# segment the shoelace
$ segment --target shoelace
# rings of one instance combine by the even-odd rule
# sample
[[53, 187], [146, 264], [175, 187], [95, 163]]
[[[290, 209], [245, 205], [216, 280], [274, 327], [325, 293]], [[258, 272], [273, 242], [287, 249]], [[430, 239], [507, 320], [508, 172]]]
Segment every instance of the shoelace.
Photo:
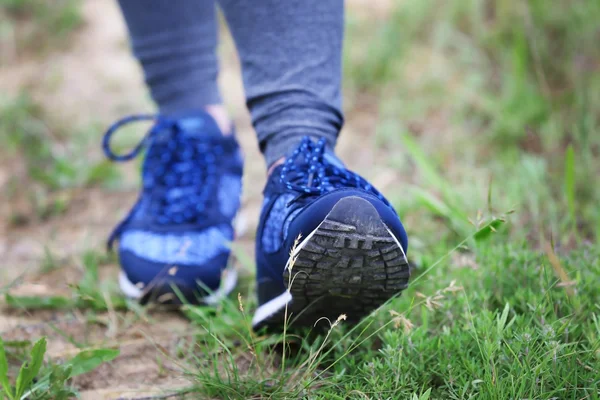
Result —
[[[183, 131], [176, 120], [154, 115], [134, 115], [122, 119], [110, 126], [103, 137], [103, 149], [106, 156], [112, 161], [123, 162], [133, 159], [162, 132], [170, 132], [170, 138], [162, 143], [156, 143], [157, 148], [148, 152], [143, 179], [144, 191], [150, 191], [158, 185], [163, 189], [152, 195], [150, 210], [157, 223], [163, 225], [174, 223], [178, 224], [192, 222], [204, 212], [218, 181], [216, 174], [216, 160], [224, 151], [223, 147], [216, 143], [210, 143], [200, 140], [192, 141], [184, 135], [178, 134]], [[120, 155], [115, 154], [110, 145], [111, 136], [122, 126], [138, 121], [154, 121], [154, 125], [137, 145], [130, 152]], [[121, 223], [120, 222], [108, 238], [108, 247], [111, 248], [114, 241], [122, 232], [138, 208], [139, 201]]]
[[304, 137], [299, 146], [285, 162], [280, 175], [281, 182], [289, 189], [305, 195], [321, 195], [336, 189], [344, 187], [357, 188], [364, 190], [376, 196], [390, 207], [389, 203], [380, 192], [376, 189], [365, 179], [359, 175], [344, 168], [340, 168], [332, 164], [325, 158], [326, 142], [322, 137], [316, 144], [308, 137]]

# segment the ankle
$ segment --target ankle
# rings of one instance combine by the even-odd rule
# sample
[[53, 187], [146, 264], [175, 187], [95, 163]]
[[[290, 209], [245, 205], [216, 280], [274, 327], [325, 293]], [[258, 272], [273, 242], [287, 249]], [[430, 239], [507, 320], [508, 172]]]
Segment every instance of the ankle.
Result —
[[205, 106], [205, 111], [214, 119], [217, 124], [223, 135], [231, 135], [232, 131], [233, 124], [224, 106], [220, 104], [214, 104]]
[[267, 174], [267, 176], [270, 176], [275, 169], [275, 168], [284, 163], [285, 159], [285, 157], [281, 157], [281, 158], [272, 163], [268, 169]]

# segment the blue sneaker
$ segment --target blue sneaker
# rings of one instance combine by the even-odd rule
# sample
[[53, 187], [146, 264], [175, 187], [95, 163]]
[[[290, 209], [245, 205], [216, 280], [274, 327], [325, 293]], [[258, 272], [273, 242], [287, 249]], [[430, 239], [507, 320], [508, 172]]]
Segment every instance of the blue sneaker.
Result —
[[315, 144], [307, 137], [286, 161], [272, 172], [264, 191], [264, 201], [256, 240], [257, 284], [259, 306], [254, 316], [253, 327], [259, 329], [265, 326], [271, 329], [282, 329], [287, 305], [288, 322], [293, 326], [312, 326], [323, 316], [333, 321], [344, 313], [350, 323], [355, 323], [408, 286], [409, 266], [406, 256], [407, 236], [398, 216], [387, 200], [362, 177], [346, 169], [336, 157], [326, 151], [324, 139]]
[[[143, 189], [136, 204], [124, 220], [115, 229], [107, 242], [110, 249], [116, 239], [119, 243], [118, 252], [122, 269], [119, 279], [120, 286], [125, 295], [143, 301], [156, 300], [163, 303], [177, 303], [180, 299], [174, 294], [179, 292], [190, 302], [215, 303], [232, 290], [236, 282], [236, 271], [227, 267], [231, 242], [235, 236], [232, 223], [240, 204], [241, 182], [243, 163], [240, 149], [233, 135], [223, 136], [214, 120], [203, 111], [174, 118], [148, 115], [132, 116], [119, 121], [109, 128], [104, 137], [103, 148], [108, 159], [120, 162], [131, 160], [146, 146], [148, 151], [142, 167]], [[130, 154], [115, 155], [110, 147], [110, 138], [117, 129], [129, 123], [142, 120], [151, 120], [155, 123], [141, 143]]]

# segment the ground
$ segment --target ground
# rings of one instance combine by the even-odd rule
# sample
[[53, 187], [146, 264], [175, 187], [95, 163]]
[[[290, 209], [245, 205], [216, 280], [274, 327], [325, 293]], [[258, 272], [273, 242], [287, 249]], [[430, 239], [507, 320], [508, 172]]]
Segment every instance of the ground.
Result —
[[[338, 148], [339, 156], [391, 198], [409, 232], [413, 275], [409, 289], [358, 326], [346, 326], [343, 319], [333, 321], [330, 333], [318, 336], [252, 334], [248, 324], [256, 304], [253, 292], [253, 242], [266, 172], [245, 107], [237, 60], [229, 36], [223, 42], [220, 83], [246, 157], [243, 203], [238, 222], [234, 261], [242, 271], [242, 283], [233, 296], [215, 310], [188, 306], [180, 311], [145, 308], [121, 298], [116, 287], [117, 261], [104, 248], [106, 237], [136, 199], [139, 164], [113, 166], [103, 159], [99, 143], [104, 129], [122, 115], [153, 110], [138, 66], [129, 52], [125, 29], [115, 2], [62, 0], [52, 9], [37, 0], [11, 0], [0, 9], [0, 70], [0, 334], [5, 344], [11, 383], [33, 342], [46, 336], [48, 344], [38, 382], [56, 366], [76, 365], [76, 355], [91, 351], [98, 362], [64, 383], [85, 399], [141, 398], [167, 395], [183, 390], [191, 398], [383, 398], [600, 399], [600, 247], [599, 191], [594, 183], [600, 170], [600, 93], [599, 4], [583, 1], [571, 8], [565, 0], [548, 9], [542, 2], [458, 1], [348, 2], [345, 66], [345, 125]], [[116, 142], [121, 149], [134, 145], [144, 132], [136, 128], [124, 131]], [[119, 350], [101, 364], [100, 349]], [[281, 342], [294, 349], [282, 353]]]

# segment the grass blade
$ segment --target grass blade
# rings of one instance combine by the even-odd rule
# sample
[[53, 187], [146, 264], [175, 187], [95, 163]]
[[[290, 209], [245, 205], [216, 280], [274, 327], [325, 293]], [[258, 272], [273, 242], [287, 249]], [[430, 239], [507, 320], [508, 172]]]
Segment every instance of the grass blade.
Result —
[[570, 144], [567, 148], [565, 152], [565, 174], [564, 178], [565, 182], [565, 193], [567, 201], [567, 205], [572, 222], [575, 220], [575, 190], [576, 188], [575, 183], [576, 179], [575, 174], [575, 158], [573, 146]]
[[20, 398], [30, 386], [37, 375], [43, 363], [44, 357], [46, 350], [46, 338], [43, 337], [34, 344], [30, 353], [30, 361], [26, 361], [21, 368], [16, 383], [15, 394], [15, 398]]
[[90, 350], [83, 350], [67, 363], [72, 367], [71, 374], [71, 378], [91, 371], [103, 363], [111, 361], [117, 357], [120, 353], [118, 349], [94, 349]]
[[73, 308], [75, 305], [74, 301], [64, 296], [52, 296], [48, 297], [32, 296], [13, 296], [9, 294], [6, 294], [5, 299], [8, 306], [15, 308], [23, 308], [31, 310], [49, 309], [56, 310]]
[[5, 352], [4, 343], [0, 336], [0, 383], [4, 389], [5, 394], [11, 399], [14, 399], [14, 395], [12, 389], [8, 380], [8, 363]]

